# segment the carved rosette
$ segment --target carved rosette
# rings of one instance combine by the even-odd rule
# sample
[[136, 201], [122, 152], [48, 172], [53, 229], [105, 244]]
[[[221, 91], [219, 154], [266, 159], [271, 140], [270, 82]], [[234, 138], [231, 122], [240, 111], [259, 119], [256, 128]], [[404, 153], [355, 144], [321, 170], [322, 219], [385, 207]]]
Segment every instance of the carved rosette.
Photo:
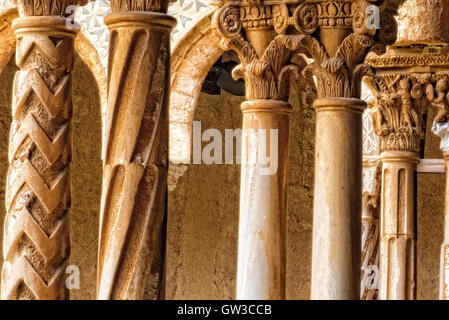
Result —
[[3, 246], [4, 262], [2, 273], [2, 299], [67, 299], [69, 295], [64, 282], [65, 268], [69, 259], [70, 247], [68, 214], [70, 206], [71, 119], [72, 112], [71, 89], [71, 73], [73, 66], [73, 44], [76, 30], [66, 28], [66, 18], [63, 17], [66, 6], [75, 2], [66, 3], [59, 1], [19, 1], [21, 16], [12, 23], [17, 37], [16, 54], [16, 62], [20, 70], [16, 74], [14, 81], [12, 110], [13, 120], [11, 127], [9, 153], [9, 166], [6, 191], [6, 207], [7, 211]]
[[[290, 77], [299, 75], [299, 66], [291, 62], [292, 57], [298, 54], [303, 54], [315, 61], [302, 71], [307, 76], [314, 75], [317, 80], [318, 97], [360, 97], [360, 79], [365, 74], [371, 74], [371, 68], [363, 63], [366, 55], [370, 50], [381, 52], [386, 44], [391, 44], [395, 41], [396, 23], [393, 16], [397, 6], [387, 1], [380, 8], [380, 31], [367, 27], [370, 17], [367, 7], [379, 1], [367, 0], [326, 1], [322, 0], [300, 1], [293, 3], [271, 2], [259, 0], [229, 1], [214, 14], [213, 26], [221, 38], [223, 50], [233, 50], [237, 52], [242, 62], [233, 71], [233, 78], [244, 78], [246, 86], [247, 99], [273, 99], [286, 100], [288, 96], [288, 85]], [[261, 43], [266, 43], [261, 50]]]
[[[100, 237], [97, 290], [99, 299], [158, 299], [164, 260], [164, 248], [166, 215], [165, 208], [167, 181], [168, 117], [169, 39], [170, 31], [176, 23], [175, 19], [164, 13], [140, 11], [112, 13], [104, 19], [110, 31], [110, 43], [108, 77], [108, 100], [103, 147], [104, 166], [101, 208]], [[152, 8], [151, 6], [139, 7], [139, 2], [132, 2], [131, 10]]]

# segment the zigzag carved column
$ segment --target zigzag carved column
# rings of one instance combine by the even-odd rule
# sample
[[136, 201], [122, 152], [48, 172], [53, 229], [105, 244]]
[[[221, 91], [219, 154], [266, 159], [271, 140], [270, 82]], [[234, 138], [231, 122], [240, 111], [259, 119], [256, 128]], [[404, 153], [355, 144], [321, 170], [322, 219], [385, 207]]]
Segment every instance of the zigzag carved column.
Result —
[[289, 111], [291, 107], [287, 104], [290, 78], [300, 71], [292, 61], [300, 52], [315, 60], [303, 72], [307, 77], [316, 76], [319, 99], [314, 104], [317, 112], [316, 133], [314, 226], [312, 288], [312, 299], [360, 299], [360, 241], [362, 185], [362, 113], [366, 105], [360, 98], [360, 76], [372, 70], [362, 62], [371, 48], [383, 49], [383, 44], [390, 44], [395, 41], [396, 30], [393, 15], [397, 6], [386, 1], [380, 9], [380, 33], [373, 27], [369, 28], [368, 6], [379, 2], [374, 0], [312, 0], [281, 2], [257, 0], [227, 1], [214, 17], [213, 25], [222, 39], [223, 50], [232, 49], [238, 53], [241, 63], [233, 72], [233, 77], [245, 79], [247, 101], [242, 104], [244, 129], [263, 130], [277, 130], [278, 162], [277, 171], [265, 176], [257, 170], [256, 161], [273, 143], [265, 141], [263, 151], [251, 146], [251, 141], [244, 135], [242, 146], [242, 160], [237, 295], [237, 299], [285, 299], [286, 209]]
[[65, 268], [69, 257], [70, 249], [68, 213], [70, 206], [71, 118], [72, 111], [71, 92], [71, 73], [73, 66], [73, 44], [76, 30], [66, 28], [65, 10], [67, 5], [74, 4], [57, 1], [49, 1], [46, 6], [35, 1], [19, 1], [21, 17], [15, 20], [13, 24], [17, 39], [16, 62], [20, 69], [14, 78], [13, 107], [13, 122], [11, 128], [9, 154], [10, 165], [7, 178], [6, 201], [7, 211], [3, 247], [5, 260], [2, 272], [2, 299], [66, 299], [69, 295], [64, 282]]
[[164, 258], [165, 207], [167, 168], [168, 130], [168, 118], [169, 40], [170, 31], [176, 23], [175, 19], [166, 14], [169, 1], [163, 0], [148, 2], [111, 0], [112, 13], [104, 19], [110, 31], [110, 43], [108, 77], [108, 105], [103, 146], [104, 167], [101, 212], [100, 239], [97, 294], [99, 299], [153, 299], [158, 298]]
[[[446, 96], [449, 88], [447, 54], [423, 53], [423, 48], [405, 47], [399, 48], [390, 47], [385, 55], [379, 57], [373, 56], [366, 61], [377, 69], [377, 76], [369, 80], [370, 87], [376, 95], [376, 103], [371, 107], [372, 120], [375, 131], [381, 138], [382, 184], [381, 198], [380, 259], [379, 298], [385, 300], [413, 300], [416, 296], [416, 192], [416, 170], [422, 147], [422, 140], [425, 136], [423, 119], [431, 102], [440, 109], [436, 122], [441, 120], [447, 107]], [[429, 46], [424, 52], [434, 50]]]

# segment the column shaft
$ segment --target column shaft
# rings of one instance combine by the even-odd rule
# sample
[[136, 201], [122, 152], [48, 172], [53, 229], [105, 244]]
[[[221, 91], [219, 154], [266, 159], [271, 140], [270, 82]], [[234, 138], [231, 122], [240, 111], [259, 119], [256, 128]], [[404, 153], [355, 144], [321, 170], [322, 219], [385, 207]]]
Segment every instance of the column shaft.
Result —
[[415, 296], [415, 212], [415, 179], [416, 167], [419, 160], [419, 153], [404, 151], [386, 151], [381, 154], [382, 166], [381, 228], [380, 267], [380, 300], [413, 300]]
[[[11, 128], [9, 152], [9, 166], [6, 191], [6, 207], [7, 211], [3, 246], [4, 262], [2, 274], [2, 299], [67, 299], [69, 295], [64, 281], [65, 269], [69, 258], [70, 248], [68, 214], [70, 206], [71, 119], [72, 112], [71, 89], [71, 73], [73, 66], [73, 43], [76, 31], [66, 29], [66, 19], [60, 15], [46, 16], [22, 16], [12, 23], [17, 37], [16, 62], [20, 70], [16, 74], [14, 82], [12, 111], [13, 121]], [[32, 14], [29, 8], [25, 7], [25, 14]]]
[[[169, 41], [169, 32], [175, 24], [175, 19], [164, 13], [131, 11], [133, 12], [114, 12], [106, 17], [105, 21], [110, 31], [109, 72], [108, 77], [108, 106], [105, 124], [103, 190], [102, 190], [97, 294], [99, 299], [129, 299], [158, 298], [164, 255], [166, 213], [165, 215], [168, 136], [168, 117]], [[147, 287], [154, 289], [148, 293], [144, 292]]]
[[[243, 126], [241, 180], [239, 238], [237, 282], [237, 299], [285, 299], [286, 241], [287, 197], [287, 172], [289, 152], [289, 119], [291, 106], [281, 100], [259, 100], [247, 101], [242, 104], [243, 116]], [[266, 167], [261, 157], [269, 156], [272, 160]], [[265, 137], [260, 134], [265, 131]]]
[[315, 171], [314, 190], [314, 206], [312, 274], [312, 299], [360, 299], [361, 210], [362, 196], [362, 113], [366, 104], [362, 100], [350, 98], [317, 99], [314, 103], [316, 110]]

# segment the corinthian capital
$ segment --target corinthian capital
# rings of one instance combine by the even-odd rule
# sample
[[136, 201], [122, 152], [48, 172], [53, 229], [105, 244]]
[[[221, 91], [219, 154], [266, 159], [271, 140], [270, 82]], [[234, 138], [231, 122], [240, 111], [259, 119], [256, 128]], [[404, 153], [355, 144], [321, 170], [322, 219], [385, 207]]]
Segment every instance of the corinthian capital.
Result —
[[434, 120], [433, 131], [439, 135], [443, 135], [445, 131], [442, 122], [447, 122], [447, 116], [449, 109], [449, 76], [447, 59], [438, 59], [441, 53], [416, 55], [399, 50], [389, 49], [388, 53], [381, 57], [369, 57], [366, 61], [378, 70], [376, 76], [364, 79], [376, 96], [374, 103], [369, 104], [375, 133], [381, 137], [381, 151], [403, 151], [420, 152], [420, 141], [425, 138], [425, 125], [423, 119], [430, 106], [437, 108], [438, 113]]
[[72, 14], [72, 10], [67, 10], [69, 6], [82, 5], [87, 4], [88, 0], [18, 0], [17, 2], [21, 16], [60, 16], [67, 17]]
[[111, 0], [111, 12], [117, 12], [140, 11], [145, 11], [154, 12], [167, 13], [168, 5], [169, 1], [165, 0]]
[[226, 50], [232, 49], [240, 55], [241, 63], [233, 72], [234, 78], [244, 78], [247, 89], [247, 98], [266, 98], [286, 100], [288, 91], [287, 83], [292, 75], [298, 75], [299, 68], [291, 62], [293, 57], [301, 53], [314, 61], [302, 71], [305, 76], [316, 76], [319, 97], [360, 97], [360, 77], [371, 72], [371, 68], [363, 62], [368, 51], [384, 52], [385, 45], [395, 43], [397, 27], [393, 16], [400, 1], [384, 1], [380, 7], [375, 6], [380, 1], [374, 0], [314, 0], [280, 1], [245, 0], [243, 1], [229, 1], [214, 14], [213, 25], [222, 40], [222, 47]]

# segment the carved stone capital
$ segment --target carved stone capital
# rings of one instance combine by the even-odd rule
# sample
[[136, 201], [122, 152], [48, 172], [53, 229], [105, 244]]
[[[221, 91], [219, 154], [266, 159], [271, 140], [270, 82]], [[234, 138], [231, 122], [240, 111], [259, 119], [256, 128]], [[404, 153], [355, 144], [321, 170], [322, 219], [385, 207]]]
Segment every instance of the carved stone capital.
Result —
[[370, 6], [379, 2], [375, 0], [339, 0], [333, 1], [315, 0], [291, 2], [252, 0], [228, 2], [214, 14], [213, 26], [221, 38], [223, 49], [237, 51], [242, 63], [234, 70], [233, 77], [245, 79], [248, 99], [261, 98], [287, 100], [288, 85], [291, 75], [298, 76], [299, 67], [291, 62], [292, 57], [302, 54], [313, 59], [313, 63], [303, 70], [305, 76], [316, 76], [319, 97], [360, 97], [360, 80], [362, 75], [371, 73], [370, 67], [362, 63], [370, 49], [380, 53], [386, 45], [395, 43], [396, 23], [393, 17], [396, 7], [387, 0], [381, 7], [376, 7], [380, 14], [380, 31], [370, 24], [372, 17]]
[[39, 299], [48, 300], [68, 298], [69, 293], [65, 284], [64, 271], [69, 262], [70, 254], [70, 234], [69, 221], [70, 199], [71, 127], [72, 104], [71, 93], [71, 72], [73, 68], [75, 30], [66, 27], [66, 20], [55, 7], [46, 11], [32, 11], [36, 16], [22, 16], [14, 20], [12, 26], [16, 35], [16, 64], [20, 69], [14, 77], [12, 110], [13, 120], [11, 126], [9, 153], [9, 168], [7, 181], [5, 230], [3, 242], [5, 260], [2, 272], [2, 299]]
[[[369, 105], [375, 133], [381, 137], [381, 151], [403, 151], [420, 152], [420, 142], [425, 136], [425, 124], [422, 117], [427, 113], [429, 106], [437, 107], [439, 111], [435, 119], [434, 129], [442, 134], [444, 131], [443, 127], [439, 122], [446, 121], [449, 103], [448, 95], [449, 91], [449, 72], [444, 71], [442, 62], [435, 70], [429, 68], [423, 69], [415, 67], [410, 69], [405, 69], [410, 62], [414, 60], [415, 55], [405, 55], [399, 56], [395, 55], [393, 59], [390, 57], [367, 59], [377, 70], [376, 76], [364, 79], [375, 95], [374, 102]], [[429, 61], [435, 61], [435, 56], [428, 56]], [[446, 70], [449, 65], [445, 65]]]
[[19, 11], [21, 16], [57, 16], [68, 17], [75, 11], [71, 9], [70, 6], [85, 5], [89, 1], [85, 0], [17, 0]]
[[361, 300], [376, 300], [378, 293], [378, 280], [379, 254], [379, 218], [378, 214], [379, 210], [378, 206], [380, 202], [381, 176], [381, 162], [378, 156], [366, 157], [363, 160], [363, 173], [362, 196], [362, 243], [361, 266]]
[[166, 13], [167, 13], [168, 6], [169, 0], [111, 0], [111, 12], [118, 12], [141, 11]]

